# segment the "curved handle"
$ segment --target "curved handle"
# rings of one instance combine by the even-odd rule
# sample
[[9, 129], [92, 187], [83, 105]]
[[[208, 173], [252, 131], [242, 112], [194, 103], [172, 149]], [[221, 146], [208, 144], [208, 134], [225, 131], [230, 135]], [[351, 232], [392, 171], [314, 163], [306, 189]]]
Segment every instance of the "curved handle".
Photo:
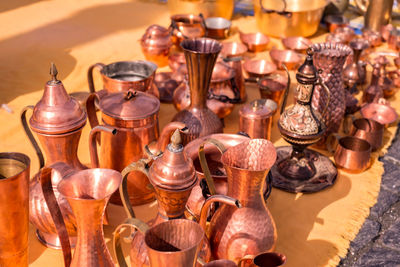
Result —
[[135, 216], [132, 206], [129, 200], [129, 196], [127, 186], [127, 178], [129, 173], [133, 171], [139, 171], [143, 173], [148, 177], [149, 177], [148, 170], [148, 163], [152, 160], [150, 159], [141, 159], [136, 162], [133, 162], [123, 169], [121, 173], [123, 178], [121, 185], [119, 189], [120, 196], [126, 213], [129, 219], [130, 218], [134, 218]]
[[328, 99], [325, 107], [321, 115], [321, 116], [323, 119], [326, 113], [330, 102], [330, 98], [331, 94], [329, 89], [326, 85], [322, 79], [322, 77], [320, 75], [322, 72], [321, 68], [318, 72], [318, 83], [326, 91]]
[[213, 145], [217, 147], [221, 154], [225, 152], [226, 150], [225, 146], [219, 141], [215, 139], [210, 138], [203, 142], [200, 146], [198, 152], [200, 164], [203, 172], [211, 195], [215, 195], [216, 191], [215, 187], [207, 162], [205, 155], [204, 146], [208, 143]]
[[290, 75], [289, 71], [285, 64], [282, 63], [282, 67], [283, 67], [287, 74], [288, 79], [287, 84], [284, 95], [284, 97], [281, 108], [280, 113], [281, 115], [284, 111], [287, 103], [287, 99], [289, 92], [291, 82]]
[[185, 36], [176, 24], [176, 23], [173, 19], [171, 22], [170, 28], [171, 26], [172, 30], [171, 32], [174, 32], [172, 31], [177, 30], [184, 39], [189, 39], [186, 35]]
[[335, 138], [337, 143], [339, 141], [341, 137], [340, 135], [336, 133], [333, 133], [329, 135], [326, 141], [326, 145], [327, 149], [329, 152], [329, 153], [333, 154], [335, 152], [336, 146], [334, 146], [334, 140], [331, 139]]
[[225, 103], [235, 104], [240, 103], [241, 99], [240, 98], [240, 94], [239, 87], [238, 87], [234, 78], [233, 78], [229, 80], [230, 84], [231, 87], [234, 94], [234, 95], [233, 99], [226, 95], [217, 95], [212, 92], [212, 90], [209, 90], [208, 95], [208, 99], [212, 99]]
[[39, 178], [43, 193], [44, 198], [49, 210], [57, 231], [60, 241], [63, 253], [65, 266], [68, 267], [70, 266], [72, 258], [71, 247], [68, 234], [61, 211], [54, 193], [52, 183], [51, 175], [53, 169], [46, 167], [41, 170], [39, 174]]
[[246, 255], [240, 259], [238, 263], [238, 267], [242, 267], [243, 264], [248, 261], [253, 261], [255, 257], [255, 255]]
[[352, 114], [350, 114], [346, 116], [343, 121], [343, 132], [347, 135], [349, 135], [351, 130], [351, 127], [353, 123], [356, 119], [356, 117]]
[[39, 160], [39, 169], [43, 168], [45, 164], [44, 157], [42, 152], [31, 131], [27, 121], [26, 118], [26, 112], [31, 109], [32, 111], [34, 108], [35, 107], [31, 105], [23, 108], [23, 109], [20, 116], [21, 118], [21, 122], [23, 126], [24, 130], [35, 150]]
[[89, 141], [89, 145], [91, 164], [92, 168], [99, 168], [99, 159], [97, 151], [97, 145], [96, 143], [100, 136], [100, 133], [103, 132], [110, 133], [114, 135], [117, 133], [117, 129], [114, 128], [109, 126], [102, 125], [98, 125], [93, 128], [90, 132]]
[[86, 101], [86, 109], [88, 117], [89, 122], [92, 129], [100, 124], [99, 123], [96, 113], [95, 100], [97, 99], [99, 100], [97, 93], [93, 93], [89, 95]]
[[267, 175], [267, 188], [264, 194], [264, 200], [265, 204], [270, 195], [272, 190], [272, 176], [268, 174]]
[[115, 258], [116, 258], [120, 267], [128, 267], [128, 266], [125, 260], [122, 249], [120, 239], [120, 235], [123, 228], [129, 227], [134, 229], [137, 230], [144, 235], [149, 228], [147, 224], [140, 220], [135, 218], [128, 218], [128, 219], [118, 226], [113, 233], [113, 245]]
[[275, 13], [279, 15], [283, 16], [287, 18], [291, 18], [292, 16], [292, 12], [286, 11], [286, 9], [287, 5], [286, 0], [282, 0], [284, 6], [282, 10], [283, 11], [278, 11], [270, 9], [268, 9], [264, 8], [263, 3], [262, 5], [262, 0], [259, 0], [259, 4], [262, 12], [270, 14], [271, 13]]
[[104, 67], [106, 65], [102, 63], [96, 63], [92, 65], [91, 65], [88, 70], [87, 75], [89, 90], [92, 93], [96, 92], [95, 90], [93, 78], [93, 72], [94, 68], [98, 68], [100, 72]]

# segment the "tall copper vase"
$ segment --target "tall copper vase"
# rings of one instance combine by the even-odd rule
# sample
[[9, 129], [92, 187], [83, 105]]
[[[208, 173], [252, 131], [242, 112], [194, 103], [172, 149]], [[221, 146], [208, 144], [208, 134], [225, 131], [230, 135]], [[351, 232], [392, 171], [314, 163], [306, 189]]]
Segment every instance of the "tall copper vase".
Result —
[[209, 226], [210, 232], [210, 241], [214, 258], [219, 259], [228, 259], [237, 262], [246, 255], [254, 255], [266, 251], [273, 251], [277, 237], [275, 224], [271, 215], [266, 206], [263, 195], [263, 189], [267, 173], [276, 160], [276, 150], [270, 141], [263, 139], [253, 139], [244, 142], [238, 145], [227, 149], [221, 157], [221, 161], [226, 171], [228, 178], [228, 191], [227, 196], [237, 199], [241, 204], [241, 208], [225, 205], [221, 206], [216, 212], [212, 218]]
[[68, 235], [62, 214], [54, 194], [51, 179], [51, 168], [43, 168], [40, 176], [40, 180], [44, 196], [57, 229], [64, 255], [64, 262], [66, 267], [72, 266], [77, 267], [91, 267], [95, 266], [114, 267], [114, 263], [105, 243], [103, 229], [103, 217], [105, 209], [111, 195], [117, 190], [121, 183], [122, 177], [120, 173], [116, 171], [108, 169], [91, 169], [80, 171], [62, 180], [57, 187], [58, 191], [69, 203], [72, 209], [76, 219], [78, 236], [74, 256], [71, 258], [71, 248]]
[[212, 39], [202, 38], [184, 40], [181, 44], [185, 55], [188, 72], [191, 104], [188, 108], [181, 111], [173, 117], [173, 121], [177, 121], [185, 123], [189, 130], [188, 133], [183, 136], [184, 144], [185, 144], [199, 137], [215, 133], [221, 133], [223, 130], [223, 126], [217, 115], [207, 108], [206, 103], [211, 77], [217, 57], [223, 46], [218, 42]]
[[[322, 146], [325, 142], [326, 137], [333, 132], [337, 132], [344, 117], [346, 105], [345, 96], [345, 91], [343, 81], [343, 70], [346, 59], [353, 52], [349, 46], [337, 43], [321, 43], [312, 45], [312, 49], [314, 50], [314, 63], [317, 69], [321, 69], [322, 71], [321, 76], [324, 82], [329, 89], [330, 93], [330, 98], [331, 100], [328, 105], [327, 112], [325, 113], [324, 120], [327, 128], [325, 133], [317, 145]], [[312, 104], [313, 108], [322, 114], [327, 102], [328, 97], [323, 88], [319, 84], [315, 89]]]
[[0, 242], [0, 266], [13, 267], [19, 267], [28, 266], [28, 233], [29, 229], [28, 216], [29, 199], [28, 194], [28, 186], [30, 166], [30, 159], [26, 155], [19, 153], [0, 153]]

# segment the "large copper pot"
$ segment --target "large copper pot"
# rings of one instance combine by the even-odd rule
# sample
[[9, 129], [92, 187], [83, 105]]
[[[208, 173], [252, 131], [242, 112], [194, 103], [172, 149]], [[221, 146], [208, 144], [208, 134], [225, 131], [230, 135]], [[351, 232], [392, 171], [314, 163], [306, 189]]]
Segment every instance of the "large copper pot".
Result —
[[102, 63], [96, 63], [90, 66], [87, 74], [89, 90], [92, 93], [96, 92], [93, 77], [93, 69], [99, 69], [103, 82], [102, 94], [110, 92], [116, 92], [125, 91], [132, 89], [139, 91], [147, 92], [159, 98], [159, 93], [157, 88], [153, 82], [157, 68], [157, 65], [148, 61], [137, 60], [135, 61], [122, 61], [116, 62], [106, 65]]
[[205, 36], [205, 27], [204, 18], [199, 15], [192, 15], [198, 12], [190, 12], [187, 14], [183, 14], [179, 13], [171, 16], [172, 40], [173, 43], [179, 48], [180, 43], [185, 39], [192, 38], [197, 38]]
[[234, 9], [234, 0], [215, 0], [217, 1], [209, 0], [172, 0], [168, 2], [168, 7], [170, 14], [179, 14], [183, 13], [194, 14], [202, 13], [206, 17], [222, 17], [226, 19], [231, 19]]
[[[159, 136], [158, 114], [160, 106], [159, 100], [154, 96], [141, 92], [129, 90], [126, 92], [111, 93], [100, 98], [98, 106], [102, 114], [102, 124], [115, 128], [117, 132], [114, 136], [109, 134], [101, 134], [100, 141], [100, 159], [96, 159], [95, 145], [92, 146], [91, 155], [94, 167], [108, 168], [121, 171], [130, 163], [138, 160], [146, 155], [144, 147], [149, 144], [158, 139], [158, 143], [154, 149], [161, 150], [168, 141], [168, 134], [177, 128], [184, 128], [183, 124], [171, 123], [164, 129], [159, 140]], [[148, 187], [149, 182], [146, 176], [139, 172], [132, 172], [128, 178], [128, 187], [131, 205], [140, 205], [154, 200], [154, 191]], [[87, 101], [87, 110], [91, 127], [99, 125], [95, 110], [95, 99], [99, 99], [97, 94], [91, 94]], [[109, 202], [122, 205], [119, 194], [114, 194]]]

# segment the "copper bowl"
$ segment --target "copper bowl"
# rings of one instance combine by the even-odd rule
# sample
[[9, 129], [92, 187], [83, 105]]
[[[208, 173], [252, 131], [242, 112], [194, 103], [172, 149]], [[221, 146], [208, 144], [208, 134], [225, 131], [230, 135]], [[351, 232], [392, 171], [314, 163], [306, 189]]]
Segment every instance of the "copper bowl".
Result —
[[178, 87], [179, 83], [174, 79], [173, 78], [173, 73], [171, 72], [158, 72], [160, 73], [156, 73], [154, 81], [159, 91], [160, 96], [160, 100], [161, 102], [172, 103], [172, 99], [174, 91]]
[[297, 68], [301, 62], [302, 61], [302, 57], [297, 53], [291, 50], [284, 50], [272, 49], [269, 53], [271, 58], [278, 68], [279, 69], [283, 70], [284, 69], [282, 65], [283, 64], [287, 65], [286, 66], [289, 70], [293, 70]]
[[279, 105], [280, 105], [284, 91], [287, 86], [288, 81], [287, 76], [282, 73], [275, 73], [271, 75], [263, 77], [258, 81], [258, 85], [260, 93], [261, 98], [264, 99], [270, 99], [274, 101]]
[[180, 52], [171, 54], [170, 55], [168, 59], [168, 64], [170, 68], [173, 72], [177, 71], [181, 65], [186, 65], [186, 62], [185, 57], [183, 52]]
[[239, 32], [240, 36], [240, 40], [247, 46], [249, 51], [254, 52], [259, 52], [264, 51], [267, 49], [269, 41], [270, 41], [269, 37], [261, 33], [245, 33]]
[[221, 17], [210, 17], [206, 19], [205, 20], [207, 38], [208, 37], [216, 39], [223, 39], [228, 38], [231, 25], [231, 21]]
[[258, 59], [260, 60], [249, 60], [244, 62], [243, 67], [245, 71], [251, 79], [252, 78], [259, 78], [272, 73], [273, 72], [277, 70], [277, 68], [275, 64], [266, 60], [262, 59]]
[[360, 112], [364, 118], [371, 119], [380, 123], [381, 124], [385, 125], [386, 127], [396, 121], [398, 117], [396, 110], [392, 107], [386, 104], [373, 102], [365, 105], [361, 108]]
[[296, 52], [305, 54], [307, 49], [312, 43], [309, 39], [302, 37], [288, 37], [283, 39], [282, 38], [282, 43], [287, 49], [296, 51]]
[[239, 57], [246, 53], [248, 49], [247, 50], [247, 46], [241, 43], [237, 42], [224, 42], [226, 43], [222, 43], [222, 48], [221, 52], [220, 52], [222, 56], [227, 57]]
[[329, 15], [325, 17], [324, 20], [330, 33], [334, 32], [337, 28], [344, 27], [347, 25], [348, 25], [349, 21], [347, 18], [342, 15]]

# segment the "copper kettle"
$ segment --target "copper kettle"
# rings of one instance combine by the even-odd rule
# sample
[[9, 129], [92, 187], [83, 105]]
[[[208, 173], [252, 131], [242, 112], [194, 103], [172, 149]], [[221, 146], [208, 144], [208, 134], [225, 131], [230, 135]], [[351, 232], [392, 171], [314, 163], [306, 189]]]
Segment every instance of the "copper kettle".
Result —
[[[125, 92], [110, 93], [100, 98], [96, 93], [89, 96], [86, 106], [91, 127], [95, 127], [99, 124], [95, 110], [95, 100], [98, 99], [98, 106], [100, 110], [103, 124], [117, 129], [117, 133], [113, 136], [108, 134], [100, 134], [99, 142], [100, 146], [99, 160], [97, 157], [96, 148], [93, 144], [91, 151], [91, 157], [94, 167], [108, 168], [121, 171], [130, 163], [144, 157], [146, 154], [144, 147], [149, 144], [154, 153], [157, 154], [154, 150], [163, 150], [164, 146], [168, 143], [168, 139], [173, 130], [180, 128], [184, 128], [184, 124], [180, 123], [169, 123], [163, 130], [159, 139], [158, 114], [160, 107], [160, 101], [154, 96], [138, 91], [129, 90]], [[139, 172], [131, 172], [128, 177], [128, 189], [130, 197], [130, 201], [132, 205], [140, 205], [154, 200], [154, 191], [148, 187], [149, 182], [146, 176]], [[114, 194], [109, 202], [122, 205], [119, 194]], [[95, 143], [95, 138], [92, 138], [92, 144]]]

